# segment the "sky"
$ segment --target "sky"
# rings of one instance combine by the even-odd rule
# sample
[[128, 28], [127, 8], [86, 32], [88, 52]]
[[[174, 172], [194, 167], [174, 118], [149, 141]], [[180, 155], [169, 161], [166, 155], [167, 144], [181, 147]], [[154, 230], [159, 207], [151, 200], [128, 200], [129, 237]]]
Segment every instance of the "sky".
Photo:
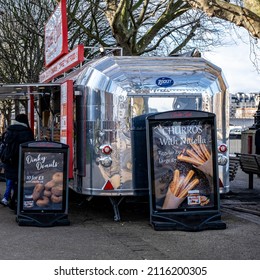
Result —
[[[228, 85], [228, 89], [230, 93], [245, 92], [243, 93], [260, 92], [260, 73], [258, 73], [250, 60], [250, 45], [248, 39], [248, 33], [243, 32], [242, 38], [245, 43], [238, 39], [235, 40], [237, 44], [226, 46], [218, 47], [214, 48], [209, 52], [202, 53], [202, 57], [208, 60], [217, 66], [221, 68]], [[258, 43], [260, 48], [260, 40]], [[259, 53], [260, 56], [260, 50]], [[259, 63], [260, 66], [260, 60]]]

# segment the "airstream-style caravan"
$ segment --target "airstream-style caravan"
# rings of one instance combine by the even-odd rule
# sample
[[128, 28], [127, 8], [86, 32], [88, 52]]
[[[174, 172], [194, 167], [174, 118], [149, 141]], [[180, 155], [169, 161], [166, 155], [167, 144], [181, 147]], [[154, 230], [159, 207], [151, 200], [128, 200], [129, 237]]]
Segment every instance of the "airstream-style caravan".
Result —
[[[195, 110], [211, 112], [216, 115], [217, 136], [219, 151], [218, 159], [219, 163], [220, 192], [225, 192], [229, 190], [228, 150], [226, 146], [228, 142], [229, 112], [229, 97], [225, 80], [219, 67], [200, 57], [141, 57], [105, 56], [89, 62], [60, 80], [55, 81], [56, 90], [48, 94], [38, 96], [39, 102], [35, 104], [39, 113], [35, 118], [39, 138], [45, 137], [45, 131], [50, 131], [48, 138], [59, 142], [61, 136], [59, 112], [60, 108], [60, 92], [57, 85], [61, 84], [68, 80], [73, 80], [73, 113], [67, 117], [73, 119], [74, 126], [72, 137], [72, 158], [70, 186], [76, 192], [89, 196], [108, 196], [117, 209], [118, 200], [126, 196], [148, 195], [146, 144], [145, 146], [145, 119], [149, 114], [174, 110]], [[46, 103], [56, 103], [50, 114], [46, 114]], [[38, 115], [42, 116], [42, 120], [37, 119]]]
[[146, 166], [146, 146], [141, 146], [145, 128], [142, 121], [147, 114], [172, 110], [201, 110], [215, 113], [217, 117], [217, 134], [220, 153], [219, 158], [219, 173], [222, 191], [228, 190], [229, 184], [227, 160], [223, 160], [227, 155], [226, 145], [228, 136], [228, 125], [229, 99], [226, 89], [226, 84], [222, 74], [221, 69], [202, 58], [188, 57], [112, 57], [101, 58], [86, 65], [76, 77], [74, 82], [75, 96], [75, 121], [76, 125], [74, 159], [74, 179], [72, 189], [87, 195], [127, 196], [132, 195], [142, 195], [147, 193]]

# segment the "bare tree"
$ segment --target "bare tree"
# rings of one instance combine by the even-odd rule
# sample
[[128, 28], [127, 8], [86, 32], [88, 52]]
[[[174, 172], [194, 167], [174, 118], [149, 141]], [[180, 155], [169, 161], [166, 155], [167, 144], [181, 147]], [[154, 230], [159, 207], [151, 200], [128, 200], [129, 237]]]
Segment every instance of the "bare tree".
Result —
[[[43, 66], [44, 60], [43, 54], [44, 44], [43, 38], [44, 32], [44, 24], [55, 5], [50, 6], [50, 1], [48, 1], [48, 6], [46, 1], [20, 1], [12, 0], [4, 1], [0, 0], [0, 83], [15, 83], [34, 82], [38, 81], [39, 74]], [[27, 109], [26, 102], [20, 100], [6, 99], [0, 101], [0, 112], [5, 121], [4, 124], [5, 126], [10, 124], [12, 112], [18, 110], [18, 108], [23, 107], [26, 112]], [[45, 5], [45, 9], [42, 9], [42, 5]], [[57, 4], [54, 0], [52, 4]]]
[[[259, 17], [253, 12], [243, 7], [220, 0], [160, 0], [147, 0], [143, 1], [125, 0], [67, 0], [69, 38], [70, 50], [79, 43], [89, 46], [122, 47], [125, 55], [138, 55], [163, 53], [167, 55], [198, 47], [203, 50], [221, 43], [221, 39], [223, 27], [223, 21], [216, 21], [217, 17], [243, 26], [255, 36], [258, 36]], [[58, 0], [0, 0], [0, 75], [3, 82], [23, 82], [38, 81], [38, 76], [44, 65], [44, 25], [57, 4]], [[201, 10], [206, 12], [214, 20], [209, 20]], [[260, 0], [244, 0], [258, 3]], [[191, 10], [191, 6], [197, 8]]]
[[[101, 45], [107, 47], [121, 46], [125, 55], [163, 54], [167, 55], [189, 50], [196, 47], [202, 50], [221, 44], [221, 36], [227, 32], [223, 32], [223, 21], [215, 19], [218, 17], [238, 24], [238, 11], [248, 11], [240, 6], [218, 0], [209, 1], [205, 0], [160, 0], [147, 0], [143, 1], [135, 0], [89, 0], [67, 0], [69, 39], [70, 50], [77, 44], [82, 43], [86, 46], [97, 47]], [[44, 25], [56, 6], [58, 1], [52, 0], [5, 0], [0, 0], [0, 75], [3, 82], [37, 82], [40, 72], [44, 66]], [[247, 19], [251, 25], [244, 24], [245, 29], [256, 25], [260, 23], [254, 20], [258, 16], [249, 10]], [[244, 14], [239, 14], [241, 19], [245, 18]], [[191, 10], [191, 6], [199, 8]], [[208, 18], [203, 11], [212, 18]]]
[[[187, 51], [195, 47], [205, 50], [222, 43], [221, 36], [226, 33], [225, 25], [229, 22], [244, 27], [256, 38], [260, 38], [260, 23], [258, 9], [260, 0], [244, 0], [245, 8], [240, 2], [233, 4], [220, 0], [104, 0], [67, 0], [68, 27], [69, 33], [69, 49], [74, 48], [77, 44], [82, 43], [86, 46], [95, 47], [121, 47], [126, 55], [156, 55], [160, 54], [169, 55]], [[44, 30], [45, 24], [57, 5], [58, 0], [0, 0], [0, 78], [2, 83], [12, 83], [37, 82], [40, 73], [44, 68]], [[86, 55], [91, 58], [96, 53], [90, 53], [86, 49]], [[1, 105], [0, 110], [4, 115], [7, 111]]]
[[6, 1], [0, 0], [0, 8], [1, 12], [0, 19], [0, 74], [2, 81], [7, 83], [14, 82], [33, 82], [38, 81], [39, 72], [40, 72], [43, 66], [44, 60], [43, 54], [44, 46], [43, 35], [44, 37], [44, 25], [55, 5], [50, 5], [50, 1], [48, 1], [48, 6], [46, 1], [22, 1], [10, 0]]
[[230, 3], [229, 1], [217, 0], [184, 0], [194, 8], [201, 10], [206, 13], [210, 17], [215, 17], [220, 18], [233, 23], [238, 26], [243, 26], [247, 30], [248, 30], [253, 37], [260, 38], [260, 0], [246, 0], [236, 3]]
[[73, 0], [69, 0], [67, 3], [68, 25], [69, 37], [69, 42], [71, 50], [75, 45], [80, 43], [85, 44], [83, 45], [93, 47], [98, 46], [115, 46], [116, 42], [108, 25], [107, 21], [105, 17], [101, 8], [103, 1], [98, 0], [92, 1]]
[[[80, 5], [80, 9], [76, 10], [74, 5], [69, 6], [69, 16], [73, 25], [78, 27], [77, 34], [81, 34], [80, 40], [84, 42], [86, 39], [85, 35], [95, 43], [106, 47], [115, 46], [120, 46], [123, 50], [125, 55], [163, 54], [167, 55], [197, 47], [204, 49], [214, 45], [221, 44], [221, 39], [220, 35], [223, 28], [223, 24], [220, 20], [215, 20], [206, 21], [206, 16], [200, 11], [195, 12], [190, 9], [190, 5], [182, 1], [159, 1], [155, 0], [137, 1], [124, 0], [116, 1], [107, 0], [105, 1], [84, 1], [89, 3], [87, 13]], [[212, 35], [210, 40], [201, 34], [210, 32]]]

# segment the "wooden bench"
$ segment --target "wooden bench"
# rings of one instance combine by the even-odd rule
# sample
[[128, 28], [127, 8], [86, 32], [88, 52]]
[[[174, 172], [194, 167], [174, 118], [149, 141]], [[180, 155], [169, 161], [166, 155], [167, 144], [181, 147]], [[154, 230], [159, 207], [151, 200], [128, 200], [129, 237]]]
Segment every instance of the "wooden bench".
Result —
[[240, 159], [240, 166], [243, 172], [249, 174], [249, 189], [253, 189], [253, 178], [254, 174], [260, 175], [260, 155], [252, 154], [248, 154], [236, 153], [236, 154]]
[[230, 182], [234, 180], [240, 163], [240, 158], [237, 156], [231, 156], [230, 154], [229, 159], [229, 178]]

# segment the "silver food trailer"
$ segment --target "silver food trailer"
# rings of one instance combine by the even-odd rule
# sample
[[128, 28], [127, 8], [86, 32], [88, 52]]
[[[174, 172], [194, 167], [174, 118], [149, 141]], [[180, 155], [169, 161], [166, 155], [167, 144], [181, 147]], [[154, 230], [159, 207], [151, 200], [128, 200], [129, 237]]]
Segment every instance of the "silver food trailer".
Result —
[[[33, 103], [37, 110], [35, 117], [36, 131], [40, 140], [45, 139], [46, 131], [50, 131], [47, 139], [57, 141], [62, 137], [60, 121], [61, 85], [68, 80], [73, 81], [73, 98], [69, 101], [73, 103], [73, 111], [67, 116], [73, 123], [71, 155], [72, 161], [70, 168], [69, 185], [76, 192], [88, 196], [108, 196], [112, 203], [115, 211], [115, 219], [119, 219], [118, 205], [124, 197], [148, 195], [145, 119], [149, 114], [174, 110], [196, 110], [210, 112], [216, 115], [217, 136], [219, 151], [218, 159], [220, 192], [227, 192], [229, 188], [228, 142], [229, 114], [229, 96], [226, 83], [220, 68], [201, 57], [141, 57], [105, 56], [86, 63], [82, 66], [61, 79], [55, 81], [55, 84], [50, 83], [44, 86], [51, 88], [48, 94], [34, 94], [33, 89], [29, 93], [30, 98], [34, 95]], [[49, 109], [46, 103], [51, 104]], [[41, 120], [37, 119], [41, 115]]]
[[109, 56], [87, 63], [80, 72], [74, 78], [75, 99], [76, 104], [75, 121], [76, 125], [74, 159], [74, 179], [71, 187], [76, 191], [86, 195], [116, 197], [142, 195], [148, 194], [146, 171], [147, 166], [146, 158], [143, 152], [146, 148], [141, 140], [145, 137], [143, 122], [147, 114], [172, 110], [198, 110], [216, 113], [217, 119], [217, 134], [219, 150], [219, 171], [221, 192], [226, 192], [229, 188], [228, 151], [226, 147], [228, 142], [229, 112], [229, 97], [226, 84], [221, 69], [202, 58], [192, 57], [119, 57]]

